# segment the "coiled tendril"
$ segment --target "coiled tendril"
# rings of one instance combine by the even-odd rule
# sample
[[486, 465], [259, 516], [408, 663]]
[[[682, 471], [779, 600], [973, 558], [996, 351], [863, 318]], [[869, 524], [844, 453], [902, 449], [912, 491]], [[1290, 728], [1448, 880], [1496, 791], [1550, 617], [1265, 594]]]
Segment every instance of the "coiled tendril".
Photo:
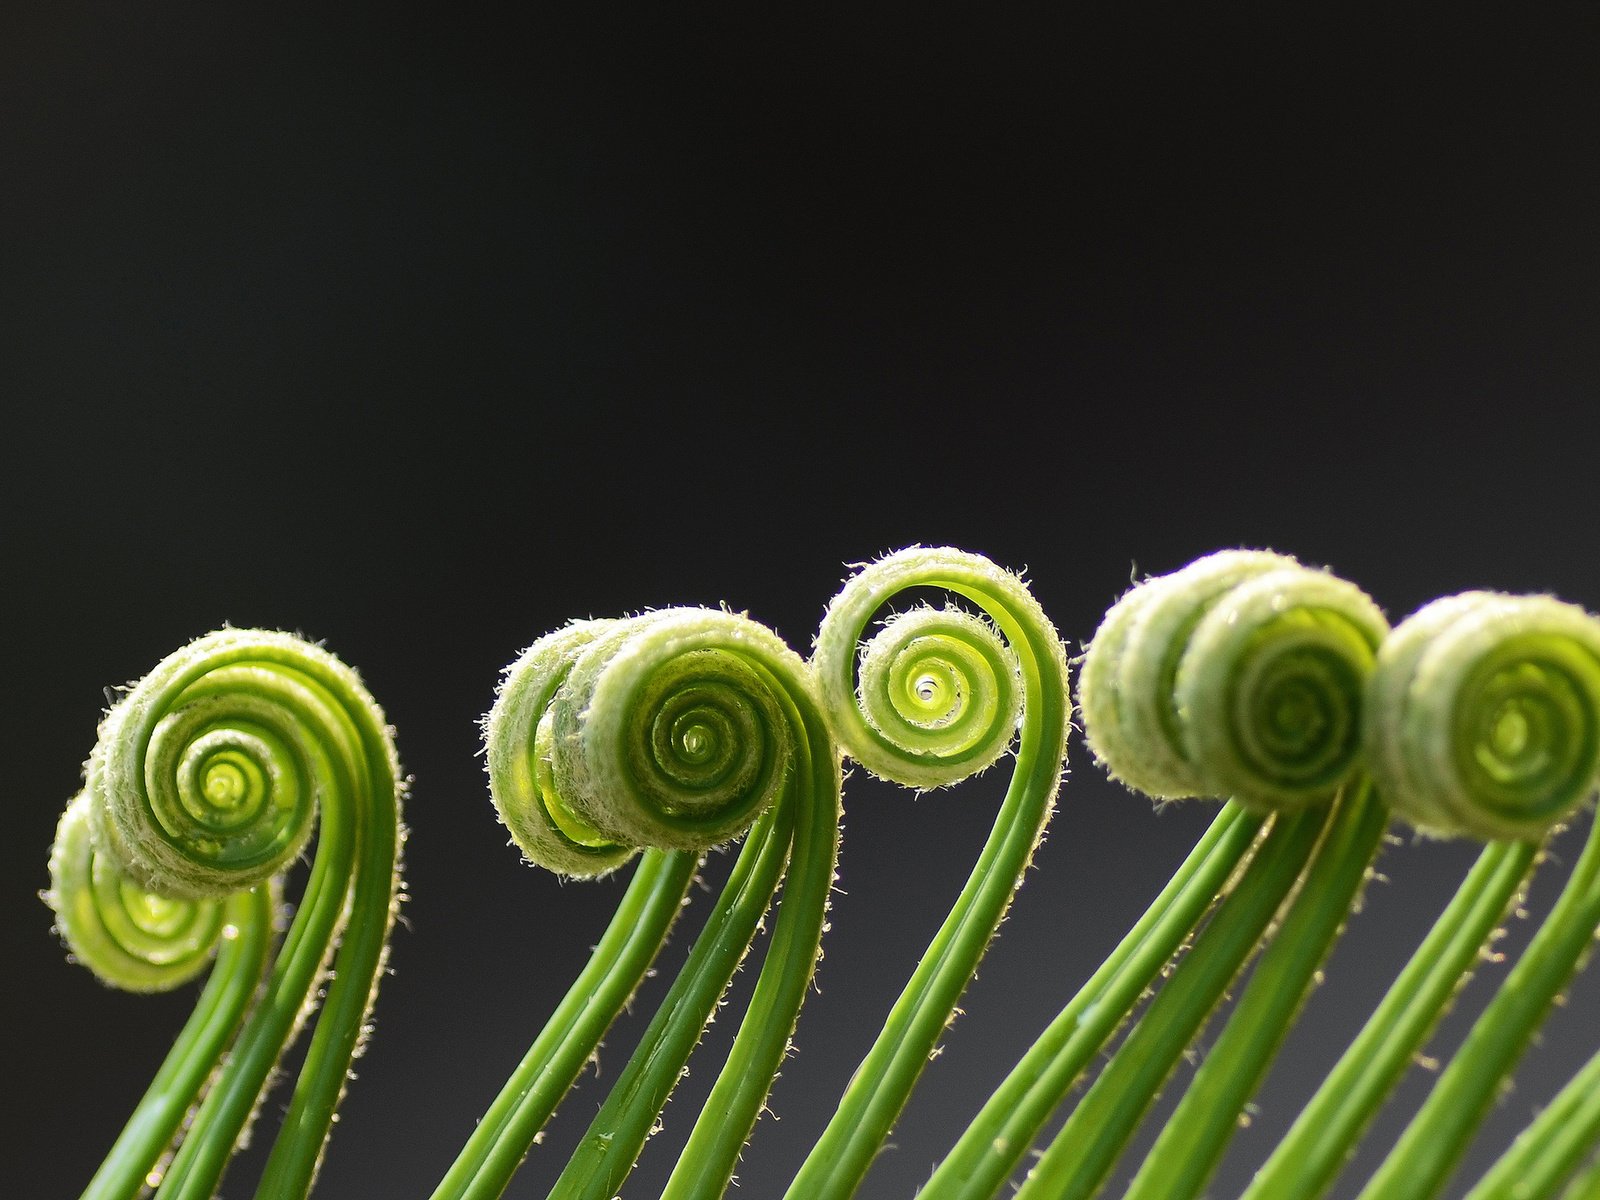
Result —
[[814, 970], [837, 851], [840, 757], [823, 724], [811, 670], [774, 633], [747, 618], [724, 611], [675, 607], [621, 620], [578, 621], [538, 641], [510, 667], [485, 726], [490, 787], [497, 810], [528, 859], [564, 875], [595, 876], [616, 869], [642, 847], [650, 847], [601, 947], [617, 943], [615, 959], [597, 952], [434, 1194], [436, 1200], [474, 1200], [499, 1196], [541, 1127], [645, 972], [675, 915], [701, 852], [750, 830], [750, 835], [684, 967], [551, 1197], [611, 1197], [626, 1178], [787, 871], [783, 902], [745, 1020], [664, 1196], [721, 1194], [767, 1096]]
[[[699, 851], [721, 843], [745, 831], [780, 792], [791, 755], [792, 734], [768, 672], [727, 648], [758, 647], [767, 654], [794, 657], [779, 640], [743, 617], [700, 609], [666, 609], [625, 620], [579, 621], [536, 642], [512, 665], [485, 725], [493, 803], [529, 860], [566, 875], [591, 876], [615, 869], [643, 846]], [[804, 668], [796, 658], [791, 666], [799, 678]]]
[[73, 956], [107, 985], [134, 992], [158, 992], [174, 989], [198, 975], [208, 964], [221, 937], [225, 919], [223, 902], [177, 898], [150, 891], [134, 880], [109, 856], [94, 851], [90, 828], [90, 802], [87, 793], [80, 793], [62, 814], [50, 859], [51, 888], [44, 897], [57, 916], [57, 928]]
[[[911, 548], [861, 568], [830, 605], [819, 630], [813, 657], [829, 725], [847, 753], [875, 775], [924, 790], [948, 785], [989, 767], [1016, 741], [1016, 772], [978, 864], [844, 1095], [839, 1108], [787, 1191], [790, 1200], [839, 1200], [854, 1193], [901, 1111], [1007, 908], [1053, 808], [1062, 769], [1068, 711], [1066, 655], [1056, 631], [1022, 580], [980, 556], [949, 548]], [[920, 607], [890, 618], [870, 640], [863, 636], [873, 616], [896, 598], [919, 587], [951, 591], [973, 603], [982, 615]]]
[[88, 764], [86, 794], [96, 847], [147, 891], [193, 900], [245, 893], [272, 877], [306, 846], [319, 808], [322, 828], [307, 890], [265, 995], [243, 1027], [187, 1132], [159, 1193], [163, 1200], [211, 1196], [281, 1052], [310, 1008], [308, 1000], [331, 955], [333, 980], [280, 1136], [266, 1167], [259, 1194], [288, 1197], [308, 1191], [352, 1058], [364, 1034], [398, 894], [398, 764], [384, 716], [353, 671], [327, 652], [288, 634], [256, 630], [223, 630], [199, 639], [165, 659], [108, 712]]
[[1354, 585], [1269, 552], [1224, 551], [1137, 586], [1111, 608], [1085, 654], [1078, 690], [1090, 748], [1112, 776], [1156, 798], [1224, 796], [1258, 812], [1297, 808], [1329, 799], [1361, 766], [1361, 713], [1365, 683], [1388, 627], [1379, 609]]
[[1399, 625], [1379, 656], [1366, 721], [1374, 777], [1388, 802], [1419, 829], [1442, 834], [1466, 834], [1486, 840], [1537, 840], [1591, 794], [1600, 765], [1600, 623], [1577, 607], [1546, 597], [1471, 592], [1433, 602]]

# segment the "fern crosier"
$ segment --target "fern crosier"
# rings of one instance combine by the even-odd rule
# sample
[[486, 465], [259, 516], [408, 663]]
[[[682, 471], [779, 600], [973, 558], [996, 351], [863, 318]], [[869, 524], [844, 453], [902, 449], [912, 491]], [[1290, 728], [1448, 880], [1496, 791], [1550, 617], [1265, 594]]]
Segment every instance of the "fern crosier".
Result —
[[[305, 895], [265, 988], [231, 1044], [222, 1036], [214, 1045], [225, 1052], [171, 1162], [159, 1177], [159, 1200], [202, 1200], [211, 1196], [260, 1100], [279, 1056], [315, 1003], [316, 985], [331, 972], [315, 1033], [256, 1195], [291, 1200], [309, 1192], [354, 1053], [364, 1037], [399, 893], [399, 767], [384, 716], [353, 671], [330, 654], [287, 633], [227, 629], [203, 637], [167, 658], [128, 691], [106, 716], [86, 771], [86, 796], [95, 849], [145, 892], [204, 905], [212, 898], [253, 892], [258, 914], [270, 880], [307, 846], [320, 812], [320, 832]], [[243, 995], [256, 992], [252, 974]], [[146, 904], [158, 911], [169, 899]]]
[[[830, 605], [818, 633], [813, 659], [829, 724], [848, 754], [874, 774], [919, 789], [950, 785], [992, 765], [1015, 742], [1015, 768], [1007, 794], [972, 873], [839, 1102], [838, 1109], [787, 1190], [789, 1200], [840, 1200], [855, 1193], [907, 1102], [1027, 869], [1054, 805], [1064, 763], [1069, 709], [1066, 654], [1055, 629], [1022, 579], [980, 556], [949, 548], [910, 548], [862, 567]], [[865, 630], [885, 605], [925, 587], [953, 593], [975, 607], [978, 615], [918, 607], [893, 617], [869, 640]]]
[[644, 858], [603, 942], [435, 1193], [436, 1199], [497, 1196], [660, 948], [703, 851], [749, 831], [745, 845], [686, 963], [552, 1196], [611, 1196], [627, 1176], [785, 875], [784, 898], [747, 1016], [665, 1194], [720, 1195], [770, 1090], [815, 967], [837, 852], [840, 756], [822, 721], [810, 669], [775, 635], [750, 619], [719, 610], [667, 609], [624, 620], [576, 622], [536, 642], [510, 669], [485, 725], [492, 795], [497, 809], [529, 861], [567, 875], [595, 876], [616, 869], [644, 847]]

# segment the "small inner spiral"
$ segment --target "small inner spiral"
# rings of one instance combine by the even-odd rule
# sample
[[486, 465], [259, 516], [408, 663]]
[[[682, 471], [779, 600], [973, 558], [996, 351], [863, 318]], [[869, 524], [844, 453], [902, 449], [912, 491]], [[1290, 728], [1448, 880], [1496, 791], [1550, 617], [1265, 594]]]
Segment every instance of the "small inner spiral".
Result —
[[207, 954], [218, 936], [223, 915], [221, 902], [206, 900], [195, 901], [171, 898], [148, 892], [132, 881], [103, 856], [95, 855], [90, 867], [95, 906], [106, 935], [129, 957], [154, 966], [176, 965]]
[[1463, 687], [1462, 750], [1457, 759], [1473, 794], [1489, 808], [1517, 816], [1559, 812], [1583, 797], [1592, 786], [1599, 730], [1592, 699], [1565, 663], [1544, 657], [1508, 662], [1498, 654], [1493, 661], [1467, 678]]
[[[1206, 694], [1196, 687], [1188, 693], [1185, 726], [1194, 756], [1211, 788], [1266, 807], [1314, 802], [1331, 794], [1355, 769], [1361, 750], [1361, 717], [1366, 676], [1373, 662], [1373, 638], [1337, 612], [1293, 605], [1282, 595], [1260, 584], [1251, 609], [1252, 629], [1208, 623], [1208, 646], [1230, 646], [1226, 679], [1226, 728], [1215, 725]], [[1211, 751], [1221, 747], [1227, 752], [1218, 758]]]

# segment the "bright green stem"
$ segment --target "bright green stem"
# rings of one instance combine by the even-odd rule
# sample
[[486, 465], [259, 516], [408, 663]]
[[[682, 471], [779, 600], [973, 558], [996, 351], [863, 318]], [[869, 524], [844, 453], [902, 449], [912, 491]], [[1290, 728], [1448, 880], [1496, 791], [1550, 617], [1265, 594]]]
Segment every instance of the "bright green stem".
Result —
[[1557, 1187], [1595, 1150], [1600, 1134], [1600, 1055], [1595, 1056], [1575, 1075], [1470, 1192], [1466, 1200], [1524, 1200], [1555, 1195]]
[[1428, 1098], [1361, 1194], [1361, 1200], [1420, 1200], [1436, 1195], [1447, 1181], [1506, 1078], [1533, 1037], [1557, 994], [1568, 982], [1600, 924], [1600, 821], [1593, 822], [1586, 846], [1554, 907], [1439, 1079]]
[[1017, 1194], [1019, 1200], [1087, 1200], [1099, 1189], [1158, 1091], [1223, 994], [1228, 985], [1258, 945], [1316, 845], [1322, 826], [1322, 812], [1310, 810], [1276, 819], [1249, 866], [1055, 1138]]
[[[157, 1194], [159, 1200], [210, 1200], [278, 1060], [313, 1001], [313, 991], [330, 956], [333, 976], [289, 1107], [256, 1193], [259, 1200], [298, 1200], [308, 1194], [381, 973], [398, 885], [399, 821], [392, 752], [382, 730], [368, 712], [346, 713], [345, 753], [328, 757], [333, 782], [323, 800], [317, 850], [304, 896], [263, 994], [195, 1117]], [[348, 775], [347, 763], [363, 770], [359, 778]]]
[[1600, 1160], [1597, 1160], [1577, 1175], [1561, 1195], [1561, 1200], [1600, 1200]]
[[711, 1200], [724, 1194], [786, 1054], [802, 1004], [813, 981], [838, 857], [840, 817], [840, 781], [837, 751], [818, 717], [806, 714], [808, 752], [800, 759], [798, 794], [812, 801], [800, 804], [779, 916], [747, 1013], [725, 1062], [660, 1200]]
[[1061, 773], [1067, 712], [1066, 678], [1052, 630], [1024, 626], [1009, 615], [1005, 605], [966, 578], [919, 580], [927, 586], [942, 586], [970, 597], [990, 614], [1017, 652], [1025, 698], [1022, 725], [1013, 777], [989, 838], [961, 894], [890, 1013], [882, 1031], [856, 1071], [834, 1115], [788, 1189], [785, 1200], [846, 1200], [855, 1193], [907, 1102], [1008, 907], [1048, 820]]
[[1289, 909], [1262, 954], [1241, 997], [1130, 1186], [1124, 1200], [1191, 1200], [1202, 1193], [1236, 1129], [1246, 1104], [1261, 1081], [1313, 985], [1315, 974], [1337, 939], [1380, 844], [1388, 818], [1387, 808], [1364, 779], [1336, 803], [1335, 813]]
[[1246, 1191], [1242, 1200], [1314, 1200], [1326, 1192], [1384, 1101], [1420, 1051], [1526, 879], [1537, 855], [1536, 844], [1504, 841], [1487, 846], [1411, 960]]
[[550, 1200], [610, 1200], [632, 1169], [692, 1051], [756, 933], [781, 878], [792, 837], [796, 807], [787, 796], [760, 818], [750, 833], [729, 878], [689, 956], [634, 1053], [551, 1192]]
[[1131, 931], [1046, 1030], [992, 1096], [921, 1191], [918, 1200], [988, 1200], [1000, 1190], [1055, 1109], [1063, 1101], [1091, 1059], [1129, 1015], [1145, 991], [1175, 955], [1249, 851], [1263, 821], [1231, 804], [1224, 807], [1180, 868]]
[[224, 907], [224, 934], [211, 973], [192, 1014], [135, 1111], [82, 1196], [82, 1200], [132, 1200], [150, 1187], [149, 1178], [178, 1136], [184, 1118], [201, 1093], [244, 1018], [266, 971], [273, 942], [274, 905], [269, 884], [230, 896]]
[[532, 1144], [657, 956], [680, 909], [699, 857], [695, 853], [652, 850], [644, 854], [608, 928], [586, 966], [482, 1120], [435, 1192], [431, 1200], [492, 1200], [501, 1196]]

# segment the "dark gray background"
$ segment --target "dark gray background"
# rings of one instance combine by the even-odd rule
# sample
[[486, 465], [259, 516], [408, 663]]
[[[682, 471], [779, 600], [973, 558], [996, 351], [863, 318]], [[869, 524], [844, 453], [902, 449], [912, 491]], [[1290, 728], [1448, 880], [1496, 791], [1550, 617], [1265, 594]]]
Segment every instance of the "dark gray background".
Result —
[[[757, 15], [748, 9], [638, 14], [547, 6], [513, 18], [465, 5], [324, 12], [152, 2], [12, 6], [0, 21], [0, 362], [7, 401], [0, 450], [6, 649], [4, 898], [7, 1194], [67, 1198], [87, 1180], [192, 1000], [116, 996], [64, 962], [36, 897], [57, 811], [75, 788], [108, 685], [137, 677], [178, 644], [225, 621], [303, 630], [359, 667], [395, 722], [414, 790], [406, 925], [319, 1195], [425, 1197], [601, 930], [619, 885], [564, 886], [520, 865], [489, 812], [474, 723], [518, 648], [571, 616], [726, 600], [804, 647], [846, 564], [912, 541], [955, 543], [1029, 571], [1040, 599], [1075, 646], [1130, 579], [1223, 546], [1273, 546], [1358, 580], [1398, 619], [1431, 597], [1468, 587], [1545, 590], [1600, 608], [1595, 449], [1600, 307], [1599, 12], [1592, 3], [1448, 7], [1358, 18], [1239, 3], [1176, 19], [1127, 5]], [[1154, 894], [1209, 817], [1199, 805], [1163, 812], [1106, 784], [1077, 741], [1060, 814], [1008, 925], [866, 1195], [907, 1198], [998, 1077]], [[976, 854], [1003, 779], [917, 800], [859, 777], [849, 783], [842, 882], [822, 973], [790, 1063], [742, 1169], [743, 1196], [778, 1196]], [[1396, 846], [1215, 1190], [1235, 1193], [1461, 874], [1467, 846]], [[1582, 980], [1484, 1139], [1479, 1166], [1594, 1043], [1594, 981]], [[653, 1195], [711, 1067], [701, 1061], [627, 1194]], [[602, 1092], [588, 1083], [510, 1193], [535, 1197]], [[1413, 1108], [1428, 1079], [1419, 1072], [1392, 1109]], [[610, 1039], [608, 1075], [637, 1024]], [[247, 1194], [255, 1153], [228, 1193]]]

